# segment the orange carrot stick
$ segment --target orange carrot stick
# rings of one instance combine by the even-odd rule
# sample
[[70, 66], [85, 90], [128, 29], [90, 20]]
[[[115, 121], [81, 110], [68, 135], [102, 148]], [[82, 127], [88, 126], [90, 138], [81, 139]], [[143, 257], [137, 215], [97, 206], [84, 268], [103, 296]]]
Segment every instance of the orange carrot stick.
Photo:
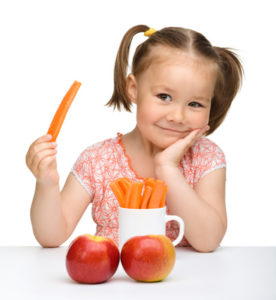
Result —
[[146, 209], [148, 205], [148, 202], [150, 198], [152, 192], [152, 188], [149, 186], [145, 186], [144, 192], [142, 198], [140, 208], [142, 209]]
[[125, 207], [128, 208], [129, 208], [130, 201], [131, 195], [133, 191], [133, 183], [130, 183], [130, 184], [125, 197]]
[[167, 190], [168, 186], [166, 185], [164, 185], [163, 193], [162, 198], [160, 204], [160, 208], [165, 206], [165, 202]]
[[135, 182], [131, 184], [130, 189], [130, 193], [129, 197], [128, 208], [139, 208], [141, 200], [141, 192], [143, 187], [143, 183], [139, 182]]
[[120, 186], [125, 195], [126, 195], [128, 189], [131, 182], [129, 179], [124, 177], [125, 178], [121, 178], [117, 179], [118, 183]]
[[155, 180], [152, 178], [146, 178], [145, 180], [145, 184], [149, 186], [154, 187], [155, 183]]
[[140, 208], [142, 199], [142, 191], [144, 184], [145, 183], [139, 182], [138, 181], [137, 193], [138, 197], [136, 205], [136, 208]]
[[52, 135], [52, 141], [56, 141], [56, 139], [59, 133], [67, 113], [76, 95], [80, 87], [81, 83], [77, 81], [74, 81], [74, 82], [70, 88], [67, 92], [60, 104], [53, 118], [47, 133]]
[[119, 182], [114, 181], [112, 182], [110, 182], [110, 186], [117, 199], [118, 200], [121, 207], [125, 207], [125, 196], [118, 183]]
[[131, 183], [131, 180], [129, 178], [125, 177], [123, 177], [123, 180], [129, 183]]
[[162, 201], [164, 186], [164, 182], [160, 180], [155, 180], [154, 184], [154, 188], [148, 204], [148, 208], [159, 208], [160, 206], [160, 202]]

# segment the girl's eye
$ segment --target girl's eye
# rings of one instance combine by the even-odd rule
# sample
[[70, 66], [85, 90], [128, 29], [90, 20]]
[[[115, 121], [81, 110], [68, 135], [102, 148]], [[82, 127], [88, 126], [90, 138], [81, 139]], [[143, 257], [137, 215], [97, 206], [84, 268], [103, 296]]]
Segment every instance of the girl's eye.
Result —
[[196, 102], [193, 102], [189, 103], [190, 106], [198, 108], [196, 107], [202, 107], [202, 105], [200, 103]]
[[158, 97], [162, 100], [166, 102], [172, 101], [171, 100], [171, 96], [167, 94], [159, 94]]

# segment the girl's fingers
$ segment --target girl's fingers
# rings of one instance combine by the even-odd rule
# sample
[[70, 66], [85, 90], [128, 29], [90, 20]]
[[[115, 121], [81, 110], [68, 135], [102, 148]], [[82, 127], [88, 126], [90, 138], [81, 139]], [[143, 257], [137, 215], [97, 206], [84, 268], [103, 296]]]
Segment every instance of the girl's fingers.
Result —
[[[31, 166], [36, 155], [42, 151], [46, 150], [47, 149], [54, 149], [57, 147], [57, 143], [55, 142], [41, 142], [41, 141], [37, 143], [33, 143], [31, 147], [30, 147], [28, 152], [26, 156], [26, 162], [29, 167], [30, 164]], [[40, 139], [36, 140], [39, 141], [39, 140]]]
[[195, 129], [197, 130], [194, 130], [187, 136], [183, 139], [182, 140], [185, 146], [187, 146], [184, 148], [188, 148], [192, 145], [193, 145], [196, 140], [199, 136], [200, 131], [202, 130], [199, 129]]
[[26, 163], [28, 164], [29, 161], [31, 156], [34, 154], [34, 149], [38, 144], [46, 142], [50, 142], [52, 137], [50, 136], [52, 135], [47, 134], [45, 135], [44, 135], [35, 140], [30, 146], [27, 152], [26, 157]]
[[203, 136], [204, 132], [205, 134], [207, 130], [208, 131], [210, 127], [207, 125], [202, 128], [196, 129], [191, 132], [191, 141], [194, 142], [198, 139]]
[[54, 153], [53, 155], [51, 155], [47, 156], [40, 161], [37, 167], [38, 172], [40, 170], [46, 169], [54, 160], [55, 162], [56, 156]]
[[204, 128], [199, 128], [192, 131], [185, 137], [181, 139], [178, 140], [167, 148], [161, 152], [158, 153], [155, 157], [155, 164], [158, 165], [169, 165], [173, 164], [174, 165], [178, 165], [179, 162], [183, 157], [190, 147], [194, 145], [194, 143], [209, 129], [206, 125]]
[[31, 156], [32, 154], [34, 155], [38, 153], [47, 149], [55, 149], [57, 147], [57, 143], [55, 142], [44, 142], [42, 143], [41, 143], [34, 145], [30, 152]]
[[183, 148], [184, 152], [185, 152], [205, 133], [209, 128], [208, 124], [206, 127], [196, 129], [189, 133], [189, 135], [182, 139], [184, 150]]
[[205, 133], [211, 128], [209, 127], [211, 126], [207, 125], [205, 126], [200, 130], [199, 135], [201, 136]]
[[41, 151], [34, 156], [32, 161], [31, 164], [31, 168], [35, 174], [36, 172], [37, 174], [38, 170], [39, 164], [46, 158], [50, 156], [56, 156], [57, 150], [55, 149], [48, 149]]
[[50, 142], [52, 138], [53, 137], [49, 134], [46, 134], [42, 136], [37, 139], [31, 144], [30, 148], [31, 148], [35, 145], [46, 142]]

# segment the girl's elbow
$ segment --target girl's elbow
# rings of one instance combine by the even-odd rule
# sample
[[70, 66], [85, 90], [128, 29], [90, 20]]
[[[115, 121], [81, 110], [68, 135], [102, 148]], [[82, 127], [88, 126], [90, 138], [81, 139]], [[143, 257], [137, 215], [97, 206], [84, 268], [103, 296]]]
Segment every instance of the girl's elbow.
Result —
[[48, 243], [40, 243], [39, 241], [40, 246], [43, 248], [56, 248], [62, 245], [60, 244], [62, 243], [55, 243], [57, 244], [53, 243], [54, 244]]
[[203, 253], [207, 253], [214, 252], [219, 246], [220, 248], [220, 244], [223, 237], [223, 235], [219, 237], [214, 237], [210, 239], [201, 240], [197, 240], [192, 246], [197, 252]]
[[36, 239], [39, 244], [42, 248], [56, 248], [62, 245], [65, 241], [65, 240], [61, 239], [63, 240], [55, 240], [39, 238], [40, 237], [35, 236]]
[[202, 243], [198, 243], [198, 245], [196, 245], [195, 250], [202, 253], [207, 253], [214, 252], [219, 246], [220, 248], [220, 244], [226, 232], [227, 228], [227, 224], [224, 224], [221, 229], [221, 232], [214, 236], [208, 240], [206, 240]]
[[57, 233], [59, 234], [47, 233], [42, 233], [37, 230], [34, 230], [34, 227], [33, 229], [33, 233], [36, 240], [42, 248], [56, 248], [62, 245], [69, 237], [70, 236], [66, 233], [67, 234], [63, 234]]
[[215, 251], [219, 246], [219, 245], [215, 246], [211, 246], [207, 247], [208, 246], [202, 247], [194, 247], [195, 250], [200, 253], [210, 253]]
[[36, 238], [37, 241], [42, 248], [55, 248], [59, 247], [62, 243], [58, 242], [53, 242], [40, 240]]

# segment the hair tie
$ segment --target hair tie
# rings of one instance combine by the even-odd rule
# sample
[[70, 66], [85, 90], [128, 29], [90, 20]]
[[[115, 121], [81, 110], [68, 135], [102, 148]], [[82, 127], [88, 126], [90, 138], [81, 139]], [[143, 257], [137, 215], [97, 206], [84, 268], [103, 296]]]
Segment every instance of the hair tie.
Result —
[[153, 28], [152, 28], [148, 29], [148, 30], [144, 32], [144, 36], [150, 37], [150, 36], [156, 32], [157, 31]]

